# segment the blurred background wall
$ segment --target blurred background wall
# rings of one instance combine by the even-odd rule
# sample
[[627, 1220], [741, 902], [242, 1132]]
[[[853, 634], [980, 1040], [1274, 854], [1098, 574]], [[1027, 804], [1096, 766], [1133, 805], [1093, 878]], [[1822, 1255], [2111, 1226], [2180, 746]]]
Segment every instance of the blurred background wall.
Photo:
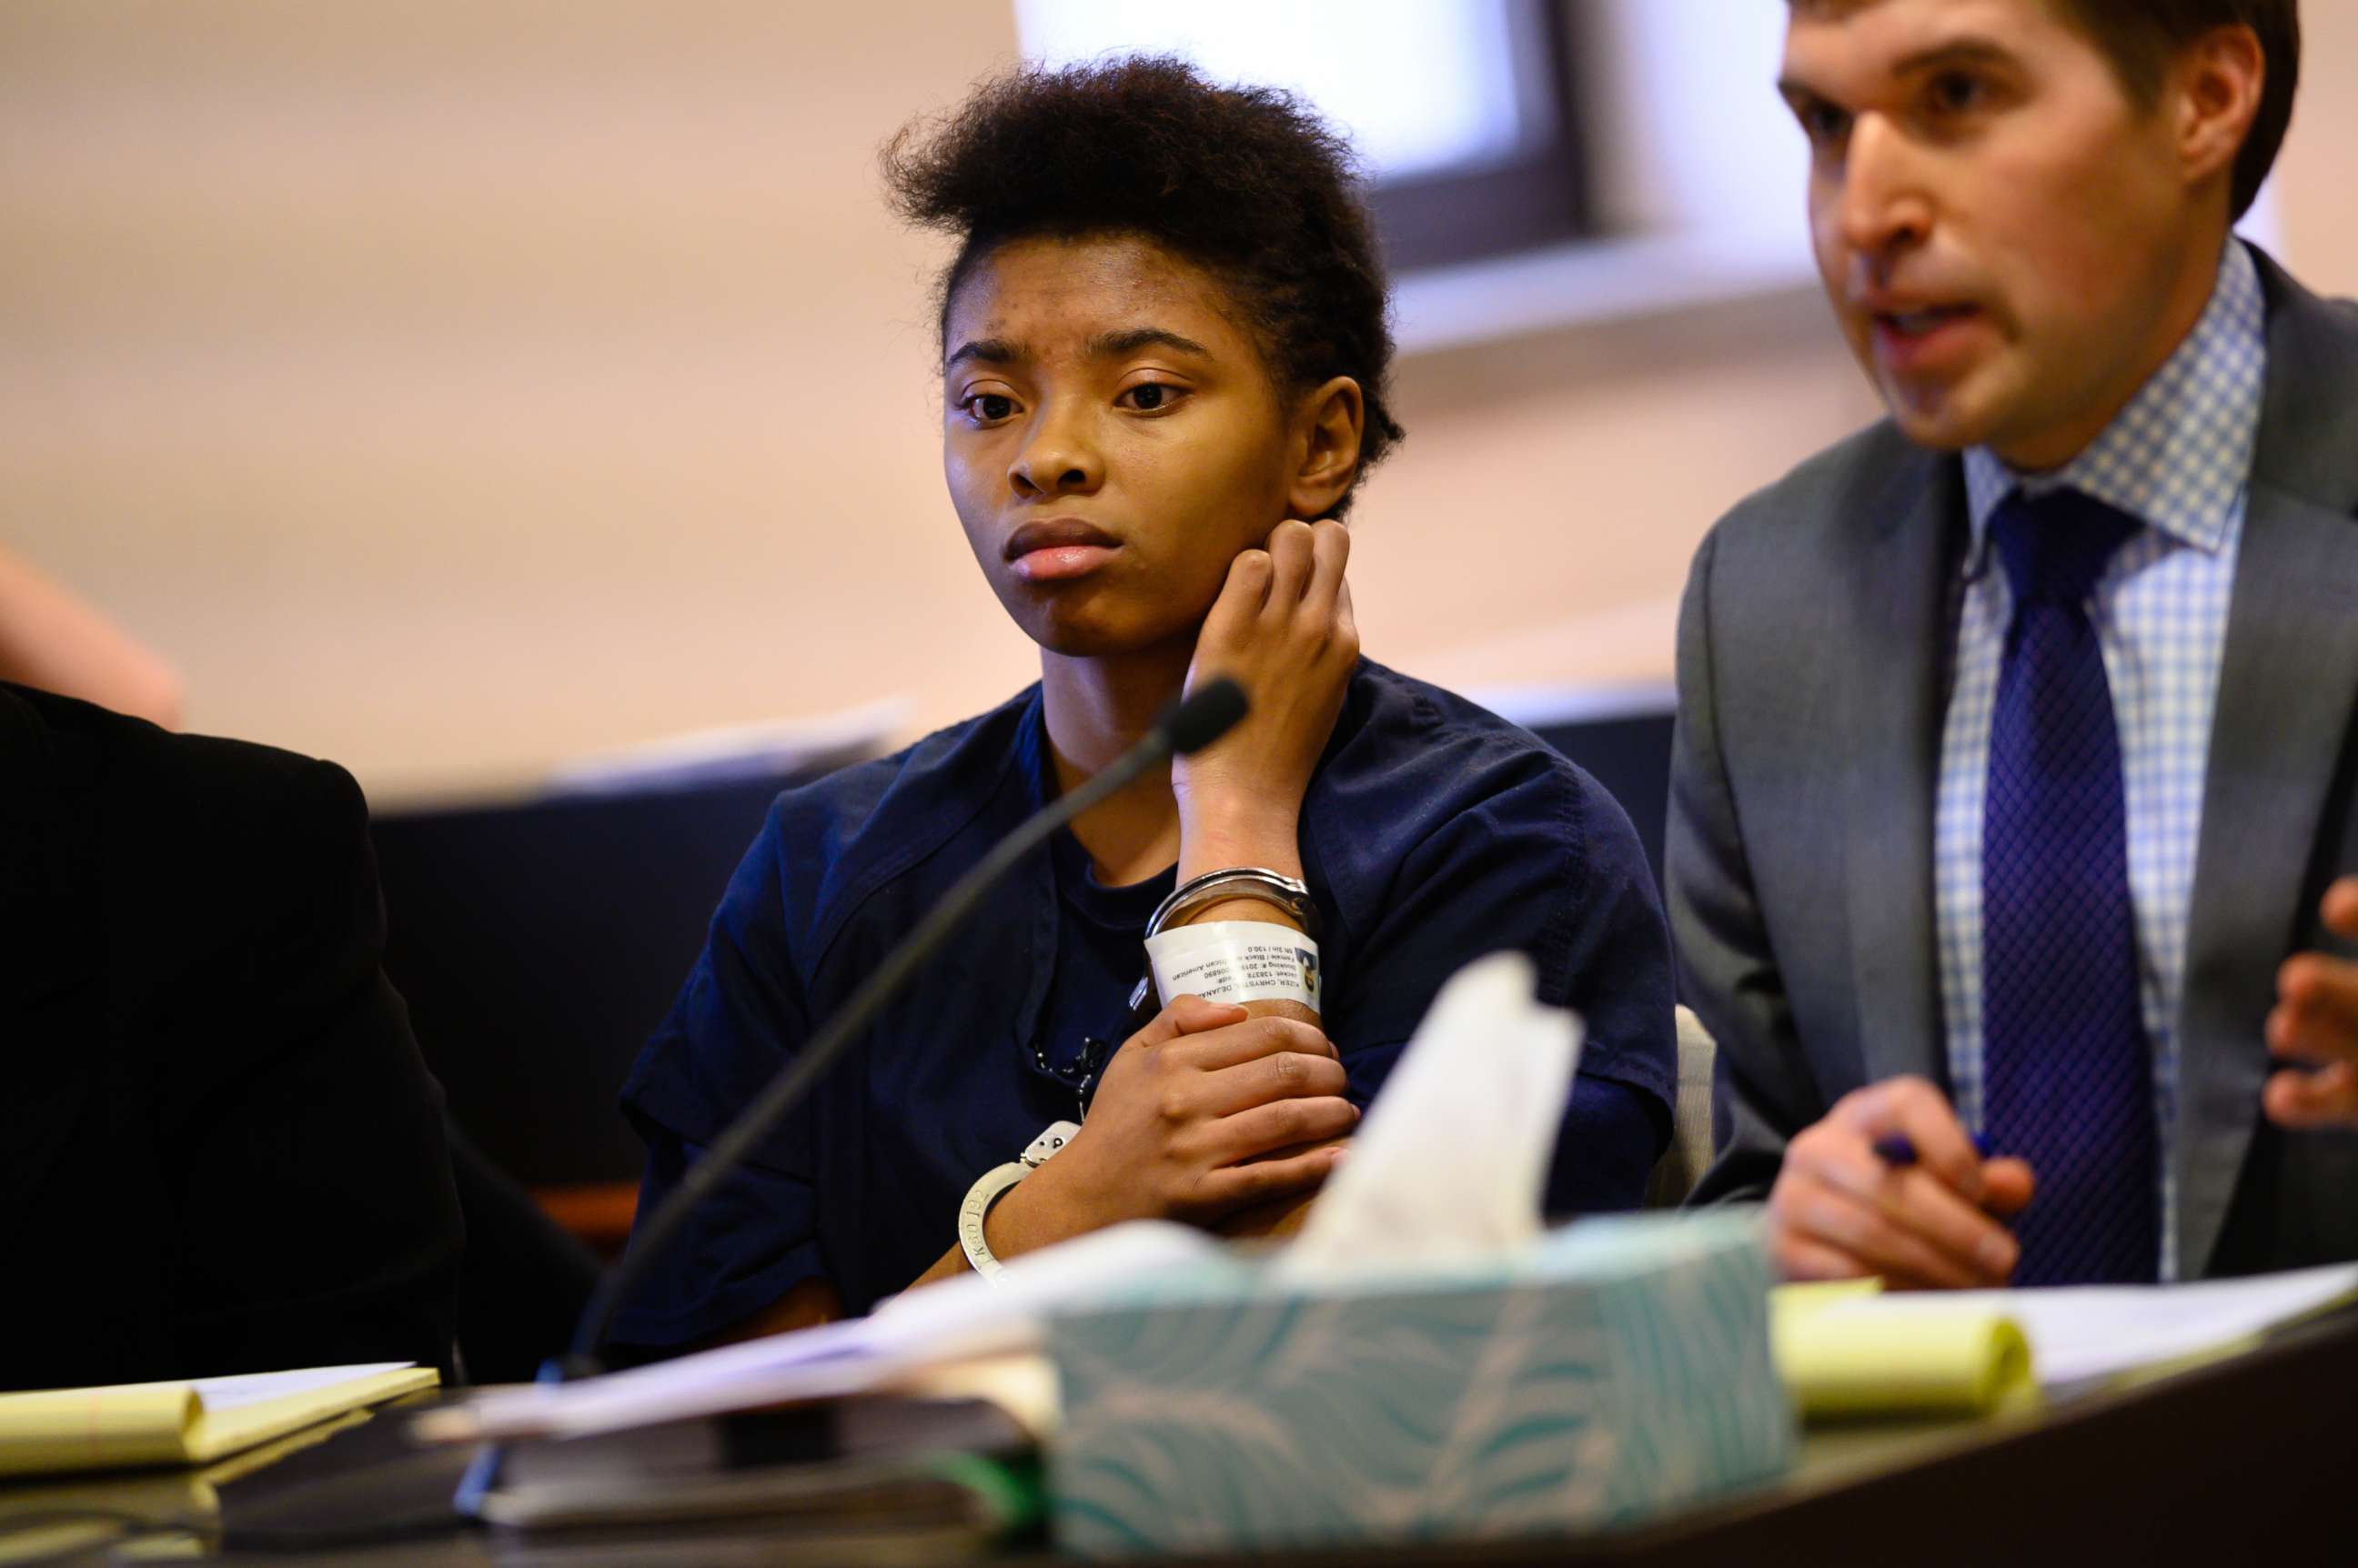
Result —
[[[787, 5], [772, 0], [406, 0], [397, 5], [23, 0], [0, 9], [0, 540], [116, 614], [189, 676], [189, 726], [329, 754], [351, 765], [380, 801], [527, 778], [561, 758], [671, 731], [909, 697], [912, 733], [990, 705], [1033, 676], [1032, 653], [982, 587], [942, 491], [929, 282], [942, 253], [882, 211], [872, 155], [895, 126], [1016, 58], [1012, 11], [995, 0]], [[1398, 394], [1411, 437], [1356, 513], [1355, 594], [1372, 655], [1471, 688], [1648, 685], [1668, 678], [1675, 604], [1692, 547], [1720, 510], [1875, 411], [1806, 281], [1798, 153], [1779, 195], [1791, 250], [1761, 284], [1598, 311], [1542, 309], [1516, 330], [1408, 330]], [[1676, 226], [1681, 157], [1708, 188], [1713, 145], [1661, 139], [1710, 108], [1642, 74], [1716, 50], [1773, 112], [1777, 0], [1600, 0], [1586, 8], [1604, 64], [1587, 104], [1604, 218], [1624, 229]], [[2272, 203], [2285, 258], [2315, 286], [2358, 291], [2358, 236], [2342, 151], [2357, 144], [2358, 6], [2311, 5], [2306, 91]], [[1514, 281], [1479, 274], [1412, 297], [1427, 323]]]

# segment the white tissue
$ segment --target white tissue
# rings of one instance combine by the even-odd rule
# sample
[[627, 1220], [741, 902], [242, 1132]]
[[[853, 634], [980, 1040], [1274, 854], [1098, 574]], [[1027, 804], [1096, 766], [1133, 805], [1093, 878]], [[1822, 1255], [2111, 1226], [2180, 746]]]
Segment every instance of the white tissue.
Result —
[[1521, 954], [1500, 953], [1467, 966], [1445, 984], [1394, 1068], [1297, 1238], [1273, 1265], [1279, 1276], [1297, 1281], [1493, 1260], [1520, 1249], [1538, 1237], [1547, 1171], [1576, 1066], [1583, 1026], [1575, 1014], [1535, 1001], [1535, 967]]

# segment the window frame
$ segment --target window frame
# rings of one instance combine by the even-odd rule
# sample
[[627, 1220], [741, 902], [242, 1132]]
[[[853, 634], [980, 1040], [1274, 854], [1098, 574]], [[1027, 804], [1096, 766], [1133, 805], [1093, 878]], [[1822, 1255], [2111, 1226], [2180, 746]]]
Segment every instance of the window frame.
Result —
[[1517, 57], [1533, 60], [1526, 84], [1545, 101], [1538, 105], [1544, 128], [1509, 159], [1475, 168], [1370, 182], [1368, 195], [1388, 265], [1399, 274], [1509, 254], [1595, 237], [1595, 215], [1574, 48], [1579, 29], [1565, 0], [1505, 0]]

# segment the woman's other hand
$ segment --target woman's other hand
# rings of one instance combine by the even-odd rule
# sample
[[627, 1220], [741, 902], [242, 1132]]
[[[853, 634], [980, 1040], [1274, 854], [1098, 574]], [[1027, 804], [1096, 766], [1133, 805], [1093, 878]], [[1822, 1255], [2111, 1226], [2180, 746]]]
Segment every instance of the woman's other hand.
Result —
[[1004, 1258], [1132, 1218], [1173, 1219], [1207, 1227], [1249, 1208], [1314, 1191], [1340, 1156], [1336, 1141], [1355, 1128], [1360, 1113], [1344, 1096], [1347, 1076], [1334, 1049], [1315, 1025], [1280, 1016], [1249, 1017], [1244, 1009], [1183, 995], [1125, 1044], [1109, 1064], [1082, 1129], [1068, 1144], [993, 1206], [986, 1225], [992, 1252]]

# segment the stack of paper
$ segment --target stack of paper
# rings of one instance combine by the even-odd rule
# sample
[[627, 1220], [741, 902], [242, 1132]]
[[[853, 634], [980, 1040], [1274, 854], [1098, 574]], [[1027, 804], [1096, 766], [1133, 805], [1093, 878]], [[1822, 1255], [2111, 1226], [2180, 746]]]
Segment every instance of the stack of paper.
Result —
[[1016, 1259], [995, 1281], [972, 1274], [895, 1297], [870, 1316], [785, 1333], [582, 1381], [491, 1390], [470, 1401], [425, 1413], [415, 1425], [422, 1440], [441, 1443], [547, 1437], [573, 1438], [773, 1405], [887, 1390], [993, 1400], [1043, 1436], [1054, 1412], [1053, 1378], [1036, 1354], [1048, 1313], [1058, 1304], [1120, 1293], [1131, 1281], [1168, 1268], [1221, 1267], [1222, 1248], [1204, 1233], [1174, 1224], [1139, 1220]]
[[177, 1532], [197, 1542], [218, 1535], [222, 1512], [220, 1488], [372, 1419], [370, 1411], [354, 1409], [211, 1463], [134, 1471], [92, 1472], [0, 1486], [0, 1564], [65, 1561], [130, 1535], [143, 1538], [141, 1547], [124, 1549], [124, 1556], [172, 1556], [195, 1554], [187, 1542], [160, 1539]]
[[0, 1395], [0, 1476], [207, 1463], [372, 1403], [437, 1385], [439, 1374], [411, 1363], [383, 1363], [199, 1379]]

